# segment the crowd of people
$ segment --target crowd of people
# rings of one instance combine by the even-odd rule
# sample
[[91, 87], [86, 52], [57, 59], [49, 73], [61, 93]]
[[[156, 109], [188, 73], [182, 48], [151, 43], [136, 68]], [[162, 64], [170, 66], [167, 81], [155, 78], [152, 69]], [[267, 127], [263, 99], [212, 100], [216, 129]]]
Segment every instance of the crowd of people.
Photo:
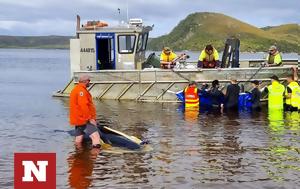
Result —
[[[227, 87], [224, 94], [218, 80], [214, 80], [211, 84], [211, 87], [208, 87], [208, 84], [204, 84], [198, 89], [196, 81], [191, 81], [188, 86], [184, 90], [185, 108], [192, 108], [196, 109], [202, 108], [209, 109], [213, 109], [236, 111], [239, 109], [239, 101], [241, 90], [236, 78], [231, 78], [230, 83]], [[261, 101], [262, 91], [268, 95], [268, 109], [280, 109], [288, 111], [296, 111], [300, 110], [300, 87], [298, 82], [297, 67], [293, 67], [292, 70], [293, 70], [292, 74], [287, 76], [286, 80], [287, 82], [287, 86], [285, 86], [279, 82], [279, 78], [275, 75], [271, 76], [271, 84], [266, 87], [260, 88], [260, 81], [256, 80], [250, 81], [252, 86], [252, 90], [247, 93], [252, 97], [248, 99], [250, 102], [251, 109], [255, 111], [261, 111]]]
[[[202, 50], [199, 56], [197, 67], [200, 68], [218, 68], [222, 65], [219, 59], [219, 54], [217, 50], [210, 44], [209, 44]], [[164, 69], [171, 69], [175, 66], [177, 61], [181, 59], [185, 54], [178, 56], [172, 51], [170, 47], [164, 47], [162, 51], [160, 56], [160, 60], [161, 68]], [[266, 59], [266, 63], [264, 66], [270, 67], [281, 66], [282, 64], [282, 57], [276, 46], [272, 45], [269, 49], [269, 53], [267, 55]]]
[[[79, 82], [70, 93], [70, 123], [75, 129], [75, 142], [77, 146], [81, 145], [85, 134], [88, 135], [92, 141], [92, 146], [95, 150], [101, 148], [100, 141], [100, 136], [98, 132], [96, 118], [96, 110], [92, 100], [92, 96], [88, 90], [90, 83], [90, 77], [87, 75], [81, 75], [79, 78]], [[239, 98], [241, 90], [236, 78], [231, 78], [230, 83], [227, 87], [225, 94], [223, 91], [218, 80], [214, 80], [211, 84], [211, 88], [206, 83], [199, 89], [195, 81], [191, 81], [188, 86], [184, 89], [185, 108], [198, 110], [201, 106], [209, 108], [223, 110], [239, 110]], [[293, 74], [288, 76], [287, 79], [288, 84], [286, 87], [279, 82], [279, 78], [274, 74], [271, 78], [271, 84], [267, 87], [260, 89], [260, 82], [256, 80], [251, 81], [253, 88], [249, 93], [251, 94], [251, 108], [254, 110], [260, 110], [261, 106], [260, 101], [262, 92], [268, 93], [268, 104], [269, 109], [284, 109], [288, 111], [296, 111], [300, 110], [300, 89], [298, 81], [297, 68], [293, 68]], [[198, 63], [198, 67], [203, 68], [218, 68], [220, 65], [218, 51], [211, 45], [207, 45], [200, 54]], [[186, 57], [185, 54], [178, 57], [169, 47], [165, 47], [162, 52], [161, 57], [161, 68], [169, 69], [174, 67], [176, 61], [182, 57]], [[269, 50], [269, 54], [267, 58], [267, 62], [265, 66], [278, 66], [282, 64], [281, 56], [276, 47], [272, 45]]]

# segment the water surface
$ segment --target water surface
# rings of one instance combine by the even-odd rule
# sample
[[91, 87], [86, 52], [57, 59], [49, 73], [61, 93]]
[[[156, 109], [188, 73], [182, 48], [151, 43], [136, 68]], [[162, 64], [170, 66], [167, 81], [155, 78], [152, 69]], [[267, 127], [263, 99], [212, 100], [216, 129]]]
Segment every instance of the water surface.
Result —
[[0, 89], [0, 136], [0, 188], [13, 188], [13, 152], [55, 152], [57, 157], [57, 188], [63, 189], [72, 188], [80, 189], [91, 188], [209, 188], [213, 189], [222, 188], [297, 188], [300, 184], [300, 117], [299, 113], [268, 112], [252, 113], [248, 112], [230, 113], [184, 112], [179, 104], [142, 103], [123, 101], [101, 101], [95, 103], [98, 111], [97, 117], [102, 124], [135, 136], [149, 139], [154, 150], [150, 152], [122, 153], [111, 153], [92, 151], [87, 147], [83, 149], [76, 149], [73, 144], [73, 138], [64, 132], [56, 132], [57, 130], [66, 131], [71, 129], [68, 123], [68, 99], [51, 98], [52, 92], [62, 88], [69, 80], [69, 50], [35, 50], [13, 49], [0, 49]]

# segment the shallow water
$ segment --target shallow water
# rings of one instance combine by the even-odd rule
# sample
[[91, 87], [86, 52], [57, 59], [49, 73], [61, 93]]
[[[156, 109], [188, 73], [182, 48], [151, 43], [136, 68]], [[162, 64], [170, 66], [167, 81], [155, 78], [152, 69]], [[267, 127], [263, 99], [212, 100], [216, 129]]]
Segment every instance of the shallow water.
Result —
[[68, 123], [68, 99], [51, 98], [52, 92], [62, 88], [68, 80], [69, 76], [68, 56], [69, 52], [65, 50], [40, 50], [0, 49], [0, 86], [1, 90], [0, 95], [0, 184], [1, 188], [13, 188], [13, 152], [55, 152], [57, 159], [57, 188], [74, 188], [78, 189], [93, 188], [247, 188], [298, 188], [300, 181], [300, 113], [269, 112], [264, 111], [259, 113], [242, 112], [238, 114], [230, 113], [184, 112], [179, 104], [141, 103], [122, 101], [106, 101], [96, 102], [98, 112], [97, 116], [102, 124], [138, 137], [149, 139], [154, 150], [147, 152], [123, 153], [113, 153], [92, 151], [87, 148], [76, 150], [73, 144], [73, 138], [64, 132], [57, 132], [57, 130], [67, 131], [71, 129]]

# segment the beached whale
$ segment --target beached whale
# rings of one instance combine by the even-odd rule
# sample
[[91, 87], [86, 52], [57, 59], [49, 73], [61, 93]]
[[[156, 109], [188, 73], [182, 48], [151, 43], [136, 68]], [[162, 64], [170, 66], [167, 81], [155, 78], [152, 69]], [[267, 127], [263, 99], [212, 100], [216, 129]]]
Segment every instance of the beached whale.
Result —
[[[97, 126], [100, 136], [101, 140], [100, 139], [100, 144], [103, 145], [107, 144], [114, 147], [118, 147], [125, 148], [131, 150], [138, 150], [143, 148], [149, 142], [141, 140], [139, 138], [132, 136], [126, 135], [126, 134], [108, 127], [104, 126]], [[75, 136], [75, 134], [74, 130], [70, 131], [69, 130], [69, 134], [73, 136]], [[84, 138], [86, 140], [90, 140], [89, 136], [85, 135]]]

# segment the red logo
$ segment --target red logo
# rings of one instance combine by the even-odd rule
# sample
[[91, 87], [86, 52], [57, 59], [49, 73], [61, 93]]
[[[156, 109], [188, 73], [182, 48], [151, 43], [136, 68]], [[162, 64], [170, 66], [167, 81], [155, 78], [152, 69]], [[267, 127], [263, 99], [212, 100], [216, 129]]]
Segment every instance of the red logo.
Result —
[[56, 153], [14, 153], [14, 188], [17, 189], [56, 189]]

